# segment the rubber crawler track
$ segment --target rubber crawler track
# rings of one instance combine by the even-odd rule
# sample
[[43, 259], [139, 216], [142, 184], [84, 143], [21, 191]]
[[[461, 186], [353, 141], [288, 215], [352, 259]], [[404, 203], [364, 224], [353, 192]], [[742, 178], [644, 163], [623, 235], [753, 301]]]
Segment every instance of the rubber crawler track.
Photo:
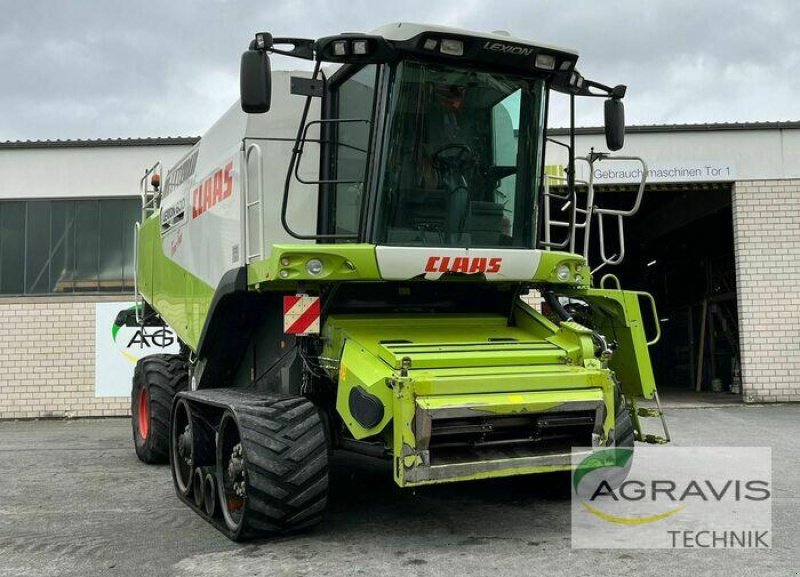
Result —
[[237, 407], [236, 416], [245, 456], [247, 471], [247, 497], [242, 526], [235, 538], [250, 538], [275, 535], [302, 530], [320, 522], [327, 503], [328, 477], [328, 451], [323, 427], [317, 408], [305, 398], [272, 399]]

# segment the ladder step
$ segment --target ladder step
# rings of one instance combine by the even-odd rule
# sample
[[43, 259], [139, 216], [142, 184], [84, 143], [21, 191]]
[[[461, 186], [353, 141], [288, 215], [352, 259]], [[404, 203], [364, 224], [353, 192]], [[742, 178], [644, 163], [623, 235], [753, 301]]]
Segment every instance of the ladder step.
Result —
[[662, 411], [659, 409], [639, 407], [637, 410], [637, 416], [645, 418], [658, 418], [663, 415]]
[[665, 444], [669, 443], [669, 440], [663, 437], [656, 435], [650, 434], [646, 434], [642, 440], [644, 442], [650, 444]]

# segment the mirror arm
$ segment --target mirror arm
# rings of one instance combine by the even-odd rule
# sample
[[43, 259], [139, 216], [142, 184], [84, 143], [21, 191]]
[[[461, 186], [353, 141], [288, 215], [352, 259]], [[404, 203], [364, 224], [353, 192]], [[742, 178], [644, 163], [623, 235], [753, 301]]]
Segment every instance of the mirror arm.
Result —
[[627, 90], [627, 85], [618, 85], [613, 88], [595, 81], [584, 79], [582, 86], [574, 90], [572, 93], [578, 96], [597, 97], [602, 97], [611, 98], [615, 100], [619, 100], [623, 99]]

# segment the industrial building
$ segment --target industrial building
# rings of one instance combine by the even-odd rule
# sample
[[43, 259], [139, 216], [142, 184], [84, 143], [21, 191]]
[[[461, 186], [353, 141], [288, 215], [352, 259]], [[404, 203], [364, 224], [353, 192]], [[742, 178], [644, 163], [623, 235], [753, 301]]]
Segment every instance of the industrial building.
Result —
[[[626, 223], [627, 250], [623, 264], [597, 272], [617, 274], [626, 288], [651, 291], [658, 302], [663, 338], [652, 350], [654, 369], [663, 397], [674, 391], [712, 391], [751, 403], [800, 401], [800, 245], [800, 122], [629, 127], [624, 154], [642, 156], [648, 163], [648, 188], [641, 211]], [[136, 356], [176, 345], [171, 335], [114, 330], [114, 312], [133, 304], [134, 224], [140, 215], [138, 184], [143, 172], [159, 160], [168, 168], [185, 154], [197, 138], [148, 138], [127, 140], [0, 142], [0, 335], [5, 346], [0, 351], [0, 418], [126, 415], [131, 406], [127, 393]], [[635, 164], [600, 163], [593, 176], [599, 194], [616, 196], [622, 204], [640, 177]], [[578, 154], [604, 149], [602, 128], [577, 129]], [[560, 175], [566, 158], [560, 147], [550, 145], [546, 162], [550, 174]], [[566, 133], [553, 129], [551, 138], [564, 141]], [[578, 165], [578, 180], [587, 179]]]

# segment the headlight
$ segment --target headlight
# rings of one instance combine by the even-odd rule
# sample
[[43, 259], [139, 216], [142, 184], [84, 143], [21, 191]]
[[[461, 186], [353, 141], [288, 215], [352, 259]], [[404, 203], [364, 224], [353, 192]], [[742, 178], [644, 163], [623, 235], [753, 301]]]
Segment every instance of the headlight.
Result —
[[317, 276], [321, 274], [323, 270], [323, 264], [321, 260], [316, 258], [312, 258], [306, 262], [306, 270], [310, 276]]
[[556, 273], [557, 277], [561, 281], [565, 281], [569, 279], [570, 273], [570, 269], [567, 264], [562, 264], [558, 266]]

